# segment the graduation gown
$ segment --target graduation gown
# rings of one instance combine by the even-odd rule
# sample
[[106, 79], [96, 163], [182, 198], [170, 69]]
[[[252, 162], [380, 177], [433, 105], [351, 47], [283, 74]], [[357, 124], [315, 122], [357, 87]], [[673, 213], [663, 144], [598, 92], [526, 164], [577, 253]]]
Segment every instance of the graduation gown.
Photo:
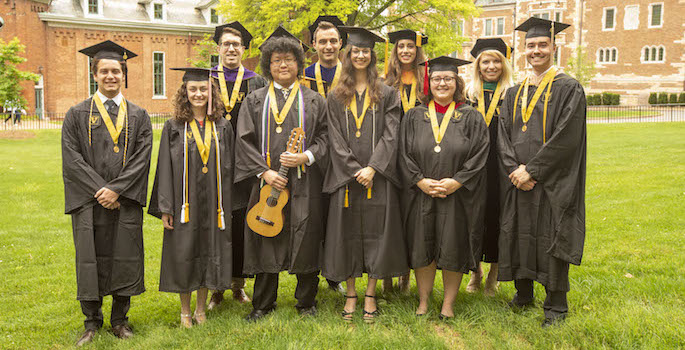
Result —
[[[401, 95], [399, 94], [404, 94], [407, 100], [408, 101], [409, 101], [411, 94], [411, 85], [402, 85], [403, 87], [402, 91], [398, 91], [398, 95], [400, 99], [400, 119], [401, 121], [404, 117], [405, 113], [401, 103]], [[419, 97], [419, 91], [417, 91], [417, 98], [415, 102], [414, 107], [421, 105], [421, 100]], [[422, 88], [417, 84], [417, 90]]]
[[[216, 121], [216, 128], [219, 145], [221, 172], [222, 202], [225, 214], [225, 230], [218, 229], [217, 205], [218, 199], [217, 187], [216, 144], [213, 136], [207, 165], [208, 173], [202, 173], [203, 163], [189, 124], [187, 134], [184, 131], [184, 122], [173, 119], [166, 120], [161, 136], [157, 168], [148, 213], [160, 219], [164, 213], [173, 215], [173, 230], [164, 229], [159, 289], [164, 292], [187, 293], [202, 288], [224, 290], [230, 288], [232, 275], [231, 206], [233, 175], [233, 150], [234, 138], [231, 124], [227, 119], [222, 118]], [[183, 204], [184, 137], [187, 137], [188, 167], [187, 175], [189, 202], [189, 222], [181, 223], [181, 208]], [[199, 128], [200, 134], [204, 136], [204, 128]]]
[[[484, 224], [483, 219], [486, 193], [485, 180], [485, 169], [489, 148], [489, 137], [487, 127], [480, 113], [470, 106], [463, 104], [456, 109], [440, 145], [441, 153], [434, 152], [435, 142], [427, 107], [423, 105], [411, 109], [402, 121], [400, 140], [400, 163], [404, 188], [403, 200], [405, 209], [405, 227], [407, 233], [411, 267], [415, 269], [426, 266], [436, 261], [438, 268], [465, 273], [476, 268], [479, 261]], [[424, 178], [439, 180], [445, 178], [452, 178], [462, 184], [461, 188], [445, 198], [433, 198], [422, 191], [416, 184]], [[444, 115], [436, 112], [438, 123], [442, 122]]]
[[[489, 133], [489, 142], [490, 146], [486, 166], [486, 179], [487, 196], [485, 208], [484, 224], [485, 222], [482, 249], [482, 254], [479, 255], [484, 262], [491, 263], [497, 263], [498, 259], [498, 244], [500, 225], [499, 219], [500, 213], [500, 183], [499, 160], [497, 148], [497, 137], [499, 125], [499, 113], [503, 99], [499, 99], [495, 112], [488, 127]], [[490, 106], [494, 94], [494, 90], [484, 89], [485, 108], [486, 114]], [[476, 101], [470, 103], [475, 109], [479, 105], [480, 101]], [[503, 91], [502, 96], [505, 96]]]
[[[322, 222], [321, 188], [323, 179], [321, 166], [326, 163], [328, 142], [325, 118], [325, 100], [317, 93], [302, 85], [299, 92], [303, 94], [305, 110], [305, 122], [306, 150], [312, 151], [316, 162], [306, 168], [299, 179], [296, 167], [289, 169], [287, 187], [290, 193], [290, 198], [284, 209], [285, 220], [282, 232], [274, 237], [264, 237], [255, 233], [246, 225], [244, 239], [245, 250], [244, 274], [275, 273], [286, 270], [292, 273], [302, 274], [320, 271], [320, 255], [324, 233]], [[262, 155], [262, 129], [268, 125], [262, 125], [262, 112], [268, 90], [268, 86], [251, 93], [240, 108], [236, 141], [236, 165], [234, 182], [249, 181], [251, 188], [248, 210], [258, 202], [261, 181], [257, 178], [258, 174], [270, 169], [276, 171], [280, 168], [279, 155], [286, 151], [286, 143], [292, 129], [298, 126], [298, 103], [296, 99], [282, 125], [282, 133], [276, 133], [276, 124], [272, 116], [269, 127], [271, 164], [270, 168]], [[280, 111], [285, 102], [283, 94], [276, 89], [277, 106]]]
[[[65, 199], [65, 213], [71, 215], [76, 259], [77, 299], [84, 301], [96, 301], [104, 295], [130, 296], [144, 293], [143, 214], [142, 209], [146, 204], [148, 176], [152, 146], [152, 132], [150, 119], [146, 111], [127, 100], [128, 122], [118, 140], [119, 153], [114, 152], [112, 139], [95, 105], [90, 119], [89, 115], [92, 97], [69, 109], [66, 115], [62, 129], [62, 158]], [[103, 186], [119, 194], [120, 209], [108, 210], [101, 206], [93, 196]], [[116, 114], [110, 113], [112, 120], [116, 126]], [[124, 155], [127, 160], [123, 166]]]
[[[322, 273], [326, 278], [336, 281], [341, 281], [367, 273], [369, 278], [379, 279], [400, 276], [408, 272], [406, 246], [401, 218], [398, 188], [400, 184], [397, 163], [400, 103], [395, 89], [382, 84], [381, 100], [374, 106], [369, 107], [362, 124], [360, 138], [355, 138], [356, 126], [352, 112], [346, 112], [347, 104], [341, 102], [333, 95], [328, 97], [328, 114], [330, 162], [324, 184], [324, 192], [331, 193], [324, 256], [324, 267]], [[367, 200], [367, 190], [355, 180], [354, 173], [368, 165], [377, 170], [373, 180], [372, 198]], [[356, 95], [357, 109], [361, 114], [364, 95]], [[348, 190], [349, 206], [344, 206], [346, 186]]]
[[[330, 90], [331, 84], [334, 79], [337, 68], [337, 65], [331, 68], [327, 68], [321, 65], [321, 72], [324, 92], [327, 97]], [[305, 76], [302, 80], [305, 86], [309, 87], [312, 90], [319, 93], [318, 84], [317, 86], [316, 80], [315, 67], [316, 63], [315, 63], [305, 68], [304, 73]]]
[[[520, 84], [508, 90], [501, 109], [498, 138], [498, 147], [501, 164], [502, 192], [499, 249], [499, 280], [530, 279], [538, 281], [551, 291], [569, 291], [568, 264], [580, 265], [582, 257], [585, 233], [585, 208], [584, 204], [586, 165], [586, 101], [583, 88], [576, 80], [561, 72], [554, 79], [548, 110], [546, 125], [543, 130], [544, 93], [537, 103], [524, 133], [519, 101], [517, 105], [516, 119], [512, 121], [515, 98]], [[531, 191], [521, 191], [512, 185], [507, 176], [521, 164], [525, 164], [528, 172], [538, 182]], [[536, 91], [535, 85], [529, 88], [529, 100]], [[543, 131], [546, 136], [546, 142], [543, 142]]]

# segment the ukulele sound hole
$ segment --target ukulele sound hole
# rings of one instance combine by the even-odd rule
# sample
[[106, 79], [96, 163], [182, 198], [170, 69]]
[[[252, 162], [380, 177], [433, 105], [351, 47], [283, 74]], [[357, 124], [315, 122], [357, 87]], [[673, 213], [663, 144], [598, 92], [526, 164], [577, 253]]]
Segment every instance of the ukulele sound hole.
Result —
[[273, 197], [269, 197], [266, 201], [266, 203], [269, 207], [273, 207], [277, 205], [278, 203], [278, 199]]

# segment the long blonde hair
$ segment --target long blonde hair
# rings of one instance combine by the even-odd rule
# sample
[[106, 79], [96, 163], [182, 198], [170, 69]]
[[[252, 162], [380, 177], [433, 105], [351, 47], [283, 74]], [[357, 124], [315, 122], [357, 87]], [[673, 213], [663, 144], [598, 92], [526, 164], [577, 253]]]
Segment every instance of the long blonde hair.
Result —
[[505, 90], [514, 85], [513, 76], [513, 71], [511, 63], [500, 51], [492, 49], [494, 50], [487, 50], [480, 53], [472, 66], [472, 77], [471, 81], [466, 88], [466, 94], [468, 99], [473, 102], [478, 101], [483, 84], [483, 78], [480, 72], [480, 62], [485, 55], [496, 56], [502, 63], [502, 72], [499, 81]]

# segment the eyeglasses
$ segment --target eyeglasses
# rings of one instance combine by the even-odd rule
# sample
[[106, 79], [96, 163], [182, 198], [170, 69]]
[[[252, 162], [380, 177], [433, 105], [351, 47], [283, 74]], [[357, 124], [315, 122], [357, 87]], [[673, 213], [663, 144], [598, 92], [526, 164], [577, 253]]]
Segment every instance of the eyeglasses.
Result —
[[432, 77], [430, 78], [430, 82], [436, 85], [441, 84], [439, 83], [444, 80], [445, 84], [450, 84], [456, 81], [456, 78], [449, 76], [447, 77]]
[[283, 63], [285, 63], [287, 65], [293, 65], [291, 64], [295, 63], [296, 59], [291, 57], [288, 57], [284, 59], [275, 59], [270, 61], [271, 65], [274, 65], [279, 66]]
[[229, 48], [232, 46], [236, 49], [238, 49], [242, 47], [242, 45], [238, 42], [231, 42], [225, 41], [227, 42], [224, 42], [220, 45], [224, 48]]

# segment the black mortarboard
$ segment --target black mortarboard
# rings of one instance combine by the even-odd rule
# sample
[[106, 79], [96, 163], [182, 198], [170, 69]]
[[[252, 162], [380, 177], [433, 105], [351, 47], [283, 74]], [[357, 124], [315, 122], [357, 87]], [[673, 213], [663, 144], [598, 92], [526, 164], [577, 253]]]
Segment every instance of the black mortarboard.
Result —
[[552, 31], [552, 25], [554, 28], [554, 35], [556, 35], [570, 26], [569, 24], [553, 21], [535, 17], [532, 17], [527, 20], [514, 29], [520, 31], [526, 32], [525, 39], [536, 37], [552, 37], [551, 33]]
[[491, 38], [489, 39], [477, 39], [476, 43], [470, 52], [473, 57], [476, 58], [484, 51], [490, 50], [494, 50], [498, 51], [504, 55], [509, 60], [514, 49], [509, 46], [500, 38]]
[[232, 28], [240, 32], [241, 34], [243, 45], [248, 49], [251, 41], [253, 37], [249, 31], [238, 21], [233, 22], [215, 27], [215, 31], [213, 39], [217, 44], [219, 44], [225, 28]]
[[[320, 22], [328, 22], [333, 24], [337, 29], [345, 24], [336, 16], [322, 15], [317, 18], [308, 28], [310, 32], [312, 43], [314, 40], [314, 34]], [[338, 29], [342, 40], [342, 47], [346, 46], [347, 35]]]
[[472, 62], [464, 60], [447, 56], [440, 56], [421, 63], [419, 65], [424, 65], [428, 64], [430, 72], [443, 71], [450, 71], [458, 73], [458, 67], [464, 65], [469, 64]]
[[183, 75], [182, 81], [186, 82], [189, 81], [208, 81], [210, 73], [214, 71], [214, 70], [207, 68], [188, 67], [184, 68], [169, 68], [172, 70], [185, 72], [184, 77]]
[[[110, 40], [107, 40], [92, 46], [79, 50], [79, 52], [94, 59], [106, 59], [115, 60], [121, 62], [135, 57], [138, 55], [131, 51], [117, 44]], [[127, 69], [124, 69], [125, 83], [126, 89], [128, 85], [127, 73]]]
[[407, 30], [409, 29], [405, 29], [393, 32], [388, 34], [389, 40], [391, 43], [396, 44], [399, 40], [406, 39], [414, 41], [417, 44], [415, 45], [420, 47], [428, 42], [428, 37], [417, 31]]
[[274, 39], [280, 37], [292, 38], [293, 39], [300, 43], [305, 53], [306, 52], [311, 48], [306, 45], [298, 38], [287, 30], [281, 25], [280, 24], [260, 46], [259, 49], [262, 50], [264, 45], [271, 39]]
[[344, 32], [348, 34], [347, 44], [352, 45], [363, 48], [372, 48], [376, 42], [385, 42], [385, 39], [367, 29], [360, 27], [342, 26], [338, 28]]

